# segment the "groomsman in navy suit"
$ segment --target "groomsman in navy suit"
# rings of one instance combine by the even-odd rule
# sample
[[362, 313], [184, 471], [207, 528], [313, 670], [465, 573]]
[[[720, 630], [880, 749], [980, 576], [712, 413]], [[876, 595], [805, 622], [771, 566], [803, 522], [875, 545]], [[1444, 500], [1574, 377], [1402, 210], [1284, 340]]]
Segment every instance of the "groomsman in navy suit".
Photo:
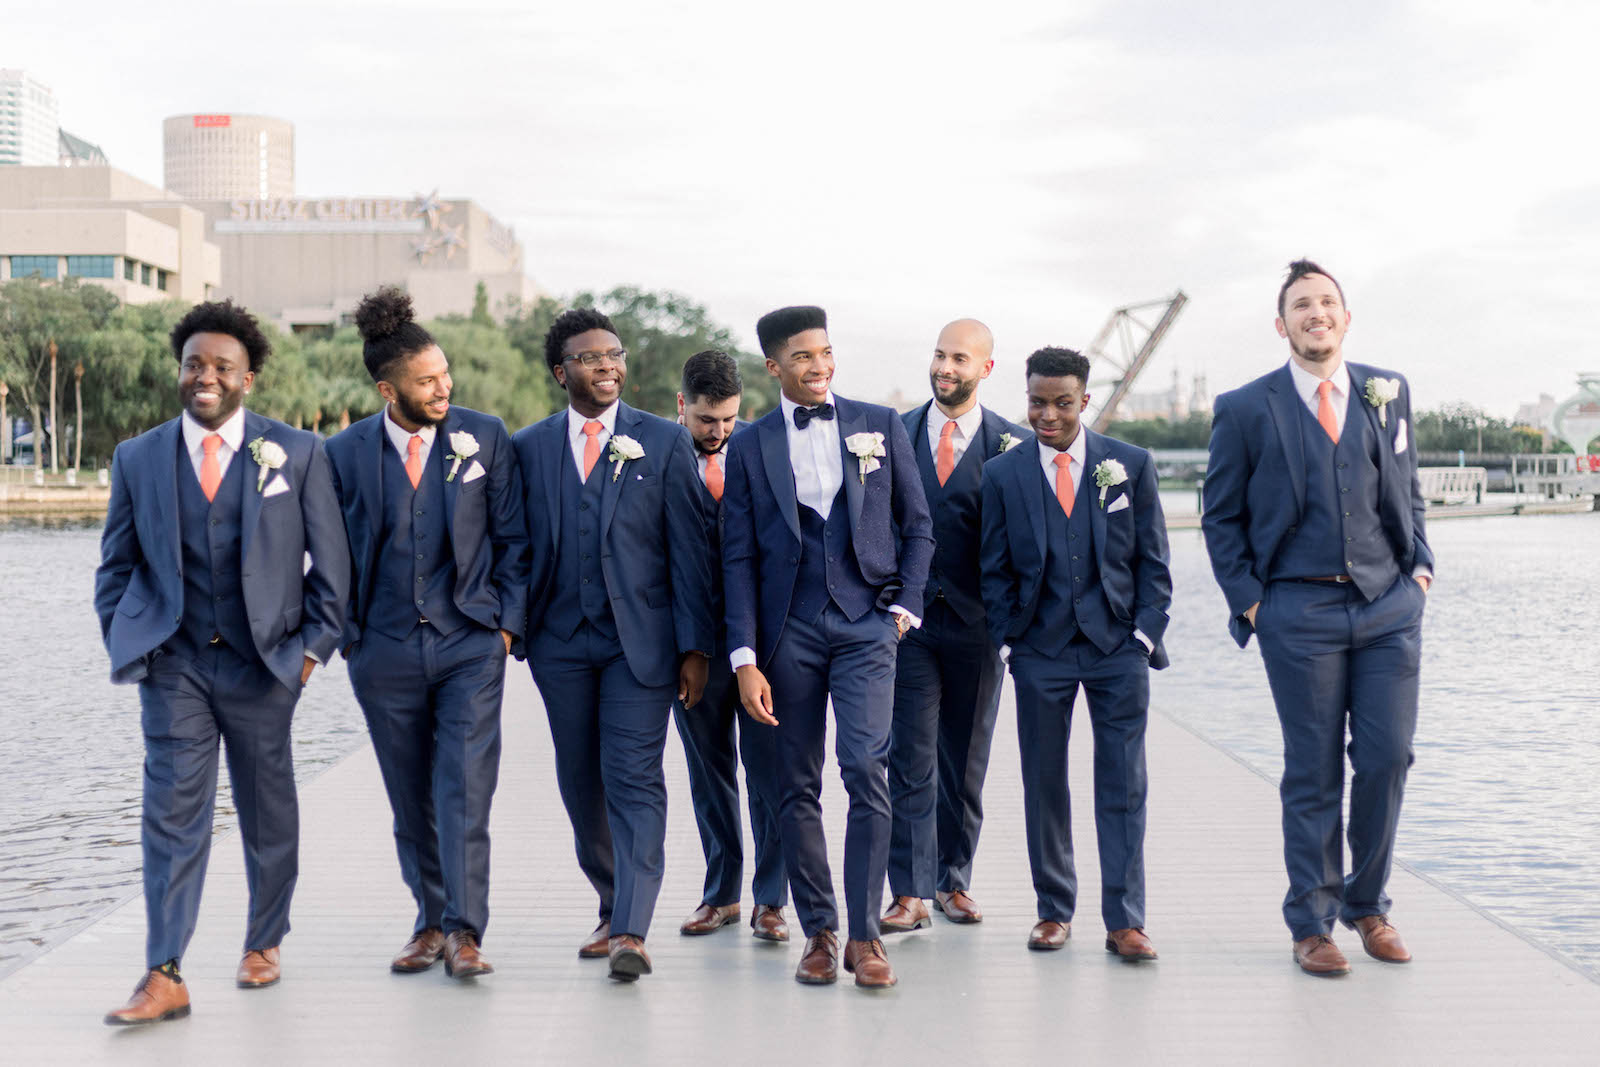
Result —
[[[1317, 976], [1347, 974], [1350, 965], [1330, 937], [1335, 920], [1359, 931], [1366, 953], [1384, 962], [1406, 963], [1411, 956], [1387, 916], [1392, 903], [1386, 891], [1418, 710], [1421, 620], [1433, 566], [1410, 432], [1410, 389], [1399, 375], [1343, 360], [1342, 341], [1351, 320], [1339, 284], [1317, 263], [1292, 262], [1278, 296], [1276, 330], [1291, 348], [1288, 364], [1216, 399], [1204, 499], [1203, 530], [1214, 573], [1228, 603], [1231, 632], [1241, 647], [1256, 633], [1284, 738], [1284, 770], [1280, 791], [1289, 888], [1282, 908], [1300, 968]], [[1346, 729], [1353, 772], [1348, 833], [1352, 868], [1345, 876], [1340, 836]]]
[[505, 428], [498, 418], [449, 404], [452, 382], [447, 358], [429, 333], [414, 320], [409, 296], [389, 286], [367, 296], [355, 312], [366, 366], [385, 402], [384, 409], [331, 438], [328, 450], [349, 536], [355, 579], [344, 649], [353, 689], [365, 715], [392, 810], [401, 874], [418, 907], [413, 933], [390, 967], [396, 973], [424, 972], [443, 956], [447, 973], [458, 980], [493, 973], [480, 947], [488, 922], [490, 807], [498, 776], [505, 663], [511, 642], [522, 634], [526, 612], [527, 547], [518, 474]]
[[822, 308], [788, 307], [767, 314], [756, 325], [768, 368], [783, 388], [780, 406], [730, 441], [723, 511], [723, 563], [728, 642], [744, 709], [759, 722], [777, 728], [783, 850], [797, 911], [808, 940], [795, 977], [807, 985], [837, 980], [839, 918], [821, 820], [820, 795], [828, 701], [833, 704], [838, 765], [850, 800], [844, 850], [849, 936], [843, 960], [859, 986], [882, 989], [897, 981], [879, 938], [878, 913], [886, 870], [891, 820], [887, 776], [897, 641], [918, 624], [933, 542], [927, 505], [905, 426], [893, 410], [836, 397], [830, 390], [835, 363]]
[[116, 447], [94, 600], [116, 683], [138, 683], [146, 751], [141, 842], [147, 918], [147, 972], [126, 1004], [104, 1017], [112, 1026], [145, 1023], [188, 1015], [191, 1003], [178, 964], [195, 928], [211, 840], [219, 737], [225, 746], [245, 861], [250, 907], [237, 984], [248, 989], [274, 984], [280, 977], [279, 944], [289, 929], [290, 903], [297, 877], [298, 813], [290, 738], [292, 713], [307, 678], [338, 649], [348, 591], [349, 559], [321, 438], [243, 409], [242, 403], [271, 348], [250, 313], [226, 301], [195, 306], [172, 330], [182, 415]]
[[1025, 429], [978, 405], [978, 386], [993, 370], [993, 339], [988, 327], [975, 319], [950, 322], [938, 336], [930, 372], [933, 400], [903, 416], [932, 514], [936, 549], [928, 580], [923, 625], [906, 636], [898, 651], [889, 774], [893, 823], [887, 878], [895, 901], [879, 922], [883, 932], [898, 932], [931, 925], [926, 898], [953, 923], [979, 923], [983, 914], [968, 892], [982, 817], [982, 793], [1003, 679], [1001, 658], [989, 635], [979, 578], [981, 479], [984, 465], [1031, 435]]
[[580, 957], [608, 958], [611, 978], [629, 982], [653, 970], [645, 944], [663, 873], [667, 798], [662, 760], [673, 696], [691, 708], [701, 699], [715, 642], [708, 542], [693, 443], [685, 428], [622, 403], [627, 355], [609, 318], [592, 308], [567, 310], [555, 320], [545, 338], [546, 363], [568, 397], [569, 407], [516, 433], [512, 441], [526, 485], [526, 519], [534, 563], [530, 587], [527, 658], [551, 725], [560, 794], [573, 826], [579, 865], [600, 896], [600, 924], [580, 950]]
[[738, 694], [725, 645], [721, 566], [721, 505], [726, 479], [726, 446], [732, 434], [749, 426], [738, 417], [743, 385], [736, 360], [722, 351], [708, 350], [693, 355], [683, 367], [677, 420], [688, 429], [694, 444], [712, 561], [712, 620], [719, 637], [702, 700], [691, 708], [676, 700], [673, 713], [684, 748], [696, 821], [707, 865], [702, 902], [679, 928], [684, 935], [706, 935], [739, 920], [743, 857], [737, 774], [741, 758], [744, 764], [755, 850], [751, 927], [755, 938], [785, 942], [789, 935], [783, 913], [788, 891], [781, 847], [774, 728], [747, 719], [740, 723]]
[[1015, 683], [1028, 852], [1039, 910], [1027, 946], [1039, 950], [1060, 949], [1069, 937], [1078, 888], [1072, 853], [1067, 751], [1072, 711], [1080, 686], [1086, 696], [1094, 748], [1094, 799], [1107, 951], [1129, 961], [1155, 960], [1157, 953], [1146, 934], [1143, 849], [1147, 785], [1145, 746], [1150, 670], [1168, 666], [1162, 642], [1172, 595], [1166, 531], [1153, 460], [1147, 451], [1093, 432], [1081, 424], [1091, 366], [1084, 356], [1067, 348], [1043, 348], [1029, 356], [1026, 367], [1028, 418], [1036, 438], [984, 466], [982, 491], [982, 587], [994, 643], [1010, 646], [1009, 666]]

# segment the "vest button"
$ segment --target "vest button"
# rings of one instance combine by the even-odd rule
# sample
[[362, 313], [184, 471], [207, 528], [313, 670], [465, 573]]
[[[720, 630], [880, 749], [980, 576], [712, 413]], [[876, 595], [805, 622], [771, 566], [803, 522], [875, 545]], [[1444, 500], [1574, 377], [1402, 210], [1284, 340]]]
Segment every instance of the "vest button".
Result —
[[1352, 512], [1347, 511], [1345, 512], [1344, 513], [1344, 517], [1348, 518], [1352, 516]]
[[423, 553], [417, 553], [416, 559], [421, 560], [425, 557]]
[[1348, 487], [1341, 487], [1341, 493], [1346, 494], [1350, 491]]
[[1346, 565], [1348, 569], [1354, 569], [1355, 565], [1353, 561], [1347, 560]]
[[419, 576], [416, 580], [418, 584], [423, 584], [425, 581], [425, 577]]
[[1075, 554], [1070, 558], [1074, 561], [1078, 561], [1080, 557]]
[[220, 520], [212, 519], [210, 522], [210, 526], [214, 528], [220, 524]]
[[419, 598], [415, 602], [419, 608], [424, 606], [424, 601]]
[[1353, 537], [1347, 537], [1346, 540], [1347, 544], [1352, 543], [1353, 543]]
[[591, 555], [587, 554], [583, 554], [581, 557], [582, 561], [587, 562], [591, 560]]
[[582, 584], [590, 584], [590, 578], [584, 577], [582, 580]]
[[1338, 464], [1337, 469], [1342, 470], [1347, 469], [1348, 464], [1343, 462]]
[[580, 502], [580, 511], [587, 511], [589, 508], [589, 504], [586, 502]]
[[415, 516], [419, 517], [423, 516], [424, 512], [419, 509], [414, 512]]

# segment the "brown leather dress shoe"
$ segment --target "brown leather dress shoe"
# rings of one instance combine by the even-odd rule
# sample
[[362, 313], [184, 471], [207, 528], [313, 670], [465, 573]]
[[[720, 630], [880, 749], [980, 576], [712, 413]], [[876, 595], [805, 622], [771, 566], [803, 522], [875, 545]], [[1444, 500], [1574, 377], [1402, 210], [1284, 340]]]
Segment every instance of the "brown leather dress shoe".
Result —
[[267, 949], [247, 951], [243, 956], [236, 972], [236, 985], [241, 988], [260, 988], [276, 984], [281, 977], [279, 948], [275, 946]]
[[641, 939], [633, 935], [619, 935], [609, 938], [608, 955], [610, 965], [609, 976], [613, 980], [631, 982], [652, 973], [652, 964]]
[[190, 1003], [187, 988], [180, 978], [169, 976], [161, 970], [154, 969], [147, 972], [138, 984], [126, 1004], [104, 1016], [106, 1025], [119, 1026], [147, 1024], [190, 1015]]
[[837, 966], [838, 944], [836, 934], [831, 930], [825, 929], [806, 940], [802, 957], [795, 972], [796, 981], [804, 984], [833, 984], [837, 978]]
[[866, 941], [851, 939], [846, 944], [844, 959], [845, 970], [855, 974], [855, 984], [862, 988], [888, 988], [897, 984], [897, 977], [888, 960], [881, 940]]
[[1396, 930], [1389, 922], [1386, 915], [1376, 915], [1358, 918], [1353, 925], [1361, 936], [1364, 948], [1368, 955], [1383, 962], [1392, 963], [1408, 963], [1412, 958]]
[[740, 905], [736, 902], [731, 905], [719, 906], [702, 903], [680, 926], [680, 933], [684, 935], [699, 936], [713, 933], [725, 926], [738, 922], [740, 917]]
[[470, 930], [456, 930], [449, 933], [445, 940], [444, 955], [446, 974], [454, 978], [465, 979], [493, 973], [495, 968], [481, 955], [476, 934]]
[[912, 896], [897, 896], [893, 903], [880, 920], [880, 930], [885, 933], [901, 933], [932, 926], [932, 920], [926, 904], [921, 898]]
[[1293, 943], [1293, 958], [1303, 971], [1314, 976], [1325, 977], [1345, 975], [1350, 969], [1348, 961], [1329, 936], [1315, 935]]
[[1040, 951], [1057, 950], [1063, 947], [1070, 938], [1071, 924], [1041, 919], [1032, 929], [1027, 942], [1028, 949]]
[[963, 890], [956, 890], [948, 893], [940, 891], [935, 893], [934, 908], [944, 914], [950, 922], [961, 924], [978, 923], [982, 921], [982, 912], [970, 896]]
[[789, 932], [782, 907], [772, 906], [757, 906], [751, 921], [752, 936], [759, 939], [775, 942], [788, 942]]
[[391, 962], [391, 971], [399, 973], [419, 973], [427, 970], [442, 957], [446, 938], [441, 928], [428, 927], [414, 934], [401, 951]]
[[607, 920], [600, 923], [578, 950], [578, 956], [582, 959], [606, 959], [609, 955], [610, 924]]
[[1125, 928], [1108, 932], [1105, 943], [1106, 950], [1122, 959], [1132, 962], [1149, 961], [1158, 959], [1158, 954], [1142, 928]]

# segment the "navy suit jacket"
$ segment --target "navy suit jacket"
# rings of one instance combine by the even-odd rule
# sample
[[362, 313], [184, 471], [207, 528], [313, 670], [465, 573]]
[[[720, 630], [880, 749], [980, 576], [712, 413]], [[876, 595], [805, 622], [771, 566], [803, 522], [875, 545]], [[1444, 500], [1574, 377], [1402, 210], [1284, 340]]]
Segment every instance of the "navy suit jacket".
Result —
[[[1092, 472], [1105, 459], [1119, 460], [1127, 472], [1127, 482], [1108, 488], [1103, 507], [1093, 483], [1089, 484], [1090, 520], [1101, 587], [1114, 616], [1152, 640], [1151, 666], [1159, 669], [1169, 665], [1163, 642], [1171, 599], [1167, 536], [1153, 460], [1149, 452], [1085, 428], [1085, 471]], [[1045, 507], [1060, 507], [1042, 475], [1039, 442], [1031, 439], [985, 465], [983, 483], [982, 584], [991, 634], [997, 646], [1010, 644], [1025, 633], [1037, 609], [1048, 548]], [[1112, 513], [1109, 509], [1126, 496], [1130, 505]]]
[[[711, 612], [712, 594], [710, 552], [694, 448], [687, 429], [673, 422], [619, 403], [613, 435], [633, 437], [644, 449], [644, 457], [623, 463], [619, 475], [606, 447], [599, 461], [604, 474], [601, 492], [601, 567], [626, 662], [641, 685], [658, 686], [675, 682], [681, 654], [696, 651], [713, 655], [716, 635]], [[530, 633], [536, 632], [555, 587], [560, 532], [561, 464], [573, 465], [566, 407], [515, 434], [511, 440], [526, 488], [526, 526], [534, 563], [527, 597]]]
[[[299, 693], [305, 655], [327, 663], [338, 649], [349, 588], [349, 558], [323, 443], [317, 435], [247, 411], [243, 446], [230, 462], [241, 464], [248, 482], [241, 519], [241, 582], [255, 652], [289, 691]], [[184, 606], [181, 534], [178, 527], [178, 464], [191, 462], [183, 450], [180, 417], [117, 446], [114, 454], [109, 505], [102, 540], [102, 559], [95, 578], [95, 603], [115, 682], [136, 682], [145, 676], [151, 654], [178, 631]], [[259, 437], [282, 446], [288, 457], [280, 469], [266, 471], [269, 484], [282, 476], [291, 488], [267, 498], [257, 487], [261, 471], [247, 445]]]
[[[754, 648], [758, 665], [765, 667], [777, 645], [787, 619], [799, 567], [801, 543], [798, 502], [782, 405], [730, 440], [723, 506], [723, 566], [728, 648]], [[879, 591], [879, 607], [899, 606], [919, 617], [923, 612], [923, 592], [934, 547], [932, 525], [915, 458], [901, 418], [892, 409], [835, 396], [852, 545], [862, 577]], [[858, 460], [843, 443], [852, 435], [865, 432], [882, 432], [887, 452], [877, 469], [862, 479]]]
[[[444, 485], [445, 510], [455, 570], [453, 602], [464, 615], [485, 628], [504, 630], [520, 638], [525, 626], [528, 564], [528, 546], [523, 516], [520, 478], [505, 427], [500, 418], [453, 405], [437, 431], [432, 448], [443, 450], [447, 476], [453, 463], [451, 433], [471, 433], [479, 448]], [[343, 644], [346, 649], [361, 638], [370, 605], [383, 537], [382, 450], [393, 448], [383, 425], [382, 409], [329, 439], [327, 445], [335, 490], [342, 506], [354, 575]], [[483, 476], [466, 481], [475, 462], [486, 470]]]
[[[1306, 462], [1300, 428], [1302, 402], [1287, 364], [1216, 399], [1204, 493], [1203, 533], [1214, 572], [1228, 605], [1230, 632], [1242, 648], [1253, 632], [1243, 613], [1263, 598], [1269, 565], [1291, 529], [1299, 525], [1306, 497]], [[1380, 443], [1378, 512], [1401, 572], [1409, 573], [1418, 565], [1432, 568], [1434, 560], [1425, 535], [1425, 503], [1420, 490], [1408, 384], [1400, 375], [1347, 361], [1353, 392]], [[1364, 397], [1367, 381], [1373, 377], [1400, 378], [1399, 396], [1387, 406], [1387, 426]]]
[[[985, 616], [980, 585], [978, 551], [981, 534], [981, 468], [970, 480], [971, 492], [957, 492], [952, 488], [957, 479], [969, 484], [963, 476], [972, 464], [986, 464], [1007, 450], [1000, 442], [1009, 435], [1011, 448], [1032, 437], [1031, 431], [1005, 419], [988, 408], [982, 408], [979, 431], [962, 454], [945, 488], [942, 507], [933, 514], [936, 548], [933, 562], [945, 597], [960, 618], [970, 626], [982, 625]], [[922, 462], [922, 445], [926, 441], [929, 413], [934, 402], [930, 401], [902, 416], [915, 457]], [[924, 485], [938, 485], [935, 465], [924, 472]], [[937, 458], [929, 446], [930, 462], [936, 465]]]

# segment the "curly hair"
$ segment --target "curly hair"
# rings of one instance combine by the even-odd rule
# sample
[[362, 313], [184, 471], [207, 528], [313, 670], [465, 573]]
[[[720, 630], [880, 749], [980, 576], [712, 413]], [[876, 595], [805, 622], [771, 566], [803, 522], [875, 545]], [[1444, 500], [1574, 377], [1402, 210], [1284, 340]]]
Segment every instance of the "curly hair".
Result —
[[1077, 377], [1082, 385], [1087, 386], [1090, 372], [1090, 361], [1078, 351], [1062, 347], [1047, 346], [1034, 351], [1026, 360], [1025, 377], [1039, 376], [1046, 377]]
[[596, 309], [590, 307], [570, 308], [557, 317], [548, 330], [544, 339], [544, 348], [547, 364], [553, 374], [555, 368], [563, 362], [565, 343], [573, 337], [595, 329], [606, 330], [614, 335], [618, 332], [609, 317]]
[[356, 309], [355, 320], [359, 332], [363, 339], [363, 361], [374, 382], [383, 380], [397, 362], [437, 343], [431, 334], [416, 322], [411, 296], [396, 286], [384, 286], [364, 297]]
[[249, 311], [228, 299], [218, 302], [203, 302], [193, 307], [174, 327], [170, 335], [171, 346], [176, 359], [181, 363], [185, 345], [192, 336], [199, 333], [216, 333], [231, 336], [241, 344], [248, 354], [250, 372], [259, 374], [271, 351], [271, 344], [261, 329], [258, 320]]

